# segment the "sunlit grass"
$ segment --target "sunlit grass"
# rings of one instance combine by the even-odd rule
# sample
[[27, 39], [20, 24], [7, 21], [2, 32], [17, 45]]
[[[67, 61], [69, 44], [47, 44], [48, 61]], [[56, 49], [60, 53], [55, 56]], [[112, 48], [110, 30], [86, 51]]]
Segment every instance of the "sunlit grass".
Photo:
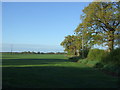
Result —
[[37, 65], [2, 65], [4, 66], [1, 65], [0, 67], [35, 67], [48, 66], [64, 66], [61, 64], [39, 64]]
[[29, 67], [42, 66], [53, 66], [49, 64], [50, 65], [45, 64], [47, 65], [5, 65], [0, 67]]

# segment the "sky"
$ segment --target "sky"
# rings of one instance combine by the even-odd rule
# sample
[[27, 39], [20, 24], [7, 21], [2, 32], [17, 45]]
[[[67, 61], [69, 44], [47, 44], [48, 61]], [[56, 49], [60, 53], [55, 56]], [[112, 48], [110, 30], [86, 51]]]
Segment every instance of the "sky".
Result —
[[2, 5], [2, 38], [3, 52], [15, 51], [36, 51], [49, 52], [51, 51], [56, 52], [63, 51], [64, 49], [60, 44], [64, 39], [65, 36], [74, 34], [74, 31], [79, 24], [80, 22], [81, 24], [80, 15], [84, 14], [83, 13], [82, 11], [89, 3], [87, 2], [3, 2]]

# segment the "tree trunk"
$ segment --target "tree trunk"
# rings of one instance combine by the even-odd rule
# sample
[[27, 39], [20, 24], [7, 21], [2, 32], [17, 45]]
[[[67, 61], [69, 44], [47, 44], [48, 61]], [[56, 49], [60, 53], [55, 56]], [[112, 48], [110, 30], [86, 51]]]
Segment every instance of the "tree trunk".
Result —
[[114, 31], [112, 31], [114, 30], [110, 31], [110, 34], [108, 39], [109, 41], [108, 45], [109, 49], [109, 53], [110, 52], [114, 49]]
[[76, 46], [75, 48], [74, 55], [77, 56]]
[[75, 56], [77, 56], [77, 52], [75, 50]]
[[77, 53], [75, 45], [73, 48], [74, 55], [77, 56]]
[[80, 56], [80, 52], [81, 51], [77, 50], [77, 56]]

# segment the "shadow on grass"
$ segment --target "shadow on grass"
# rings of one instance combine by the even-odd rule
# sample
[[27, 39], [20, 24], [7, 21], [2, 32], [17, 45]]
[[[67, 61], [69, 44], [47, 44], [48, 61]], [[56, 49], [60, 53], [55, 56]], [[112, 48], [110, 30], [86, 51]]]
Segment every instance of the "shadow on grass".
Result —
[[41, 66], [39, 67], [3, 67], [2, 70], [2, 82], [3, 88], [9, 89], [12, 88], [105, 88], [117, 88], [118, 86], [117, 79], [119, 78], [115, 78], [107, 76], [100, 72], [92, 69], [93, 68], [86, 67], [78, 68], [74, 67], [60, 66]]
[[2, 61], [2, 65], [31, 65], [35, 64], [33, 65], [42, 64], [47, 64], [54, 63], [67, 62], [71, 62], [67, 59], [3, 59]]

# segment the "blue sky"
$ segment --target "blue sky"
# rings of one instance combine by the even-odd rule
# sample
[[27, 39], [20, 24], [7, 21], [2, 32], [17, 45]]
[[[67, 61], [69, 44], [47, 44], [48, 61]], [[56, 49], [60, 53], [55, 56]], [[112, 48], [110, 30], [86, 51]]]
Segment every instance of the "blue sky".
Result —
[[35, 2], [37, 3], [33, 2], [5, 2], [3, 3], [2, 4], [2, 26], [3, 46], [3, 51], [10, 51], [12, 46], [14, 51], [27, 51], [25, 50], [34, 51], [45, 51], [43, 52], [50, 51], [63, 51], [64, 49], [60, 44], [64, 39], [65, 36], [73, 34], [75, 29], [81, 21], [80, 18], [80, 16], [82, 13], [83, 8], [89, 4], [88, 2]]

